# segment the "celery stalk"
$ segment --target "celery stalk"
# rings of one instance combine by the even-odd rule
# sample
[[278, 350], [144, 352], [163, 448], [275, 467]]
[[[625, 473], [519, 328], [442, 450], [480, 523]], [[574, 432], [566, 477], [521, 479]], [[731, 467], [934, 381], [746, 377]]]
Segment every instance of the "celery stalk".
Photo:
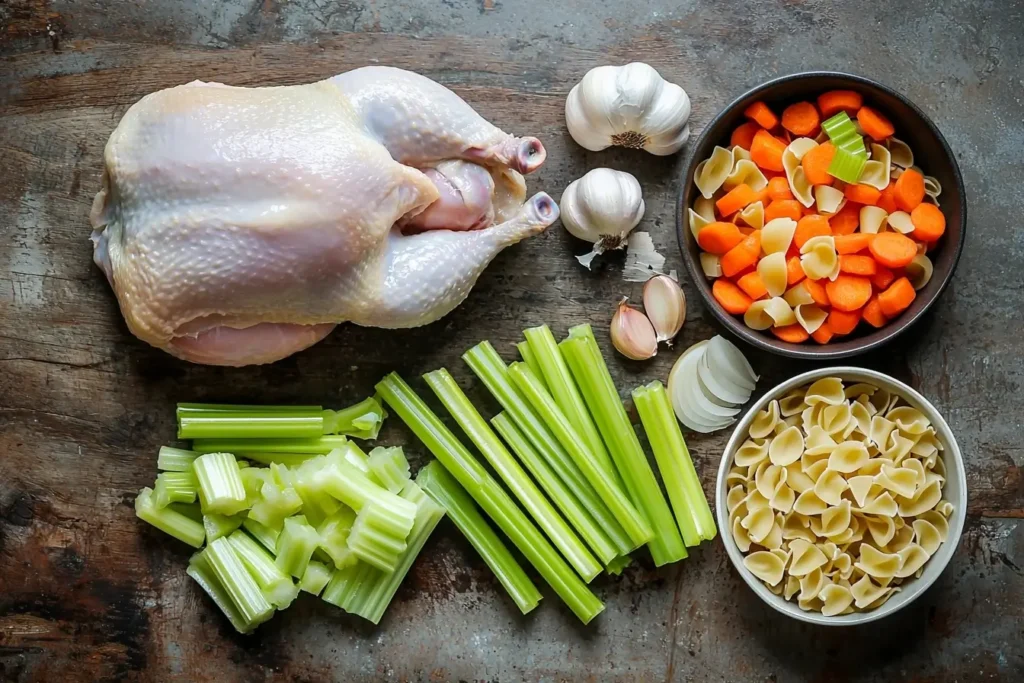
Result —
[[379, 401], [374, 397], [370, 397], [356, 404], [340, 410], [323, 410], [322, 414], [324, 422], [323, 434], [342, 434], [361, 439], [376, 439], [386, 414]]
[[217, 539], [231, 533], [240, 527], [244, 519], [241, 515], [227, 516], [214, 513], [203, 515], [203, 525], [205, 530], [207, 543]]
[[193, 471], [172, 471], [158, 473], [154, 487], [154, 502], [159, 507], [165, 507], [171, 503], [191, 503], [197, 500], [197, 480]]
[[630, 421], [589, 325], [581, 325], [570, 330], [570, 336], [561, 346], [591, 412], [595, 417], [632, 500], [642, 510], [653, 529], [654, 535], [648, 544], [654, 561], [657, 566], [675, 562], [687, 557], [687, 551], [673, 516]]
[[523, 614], [532, 611], [540, 602], [542, 595], [505, 545], [483, 517], [469, 495], [439, 462], [431, 462], [420, 470], [415, 481], [446, 513], [463, 535], [477, 551]]
[[135, 500], [135, 509], [137, 517], [166, 533], [194, 547], [198, 548], [202, 546], [205, 538], [205, 531], [203, 525], [170, 507], [158, 508], [153, 500], [153, 490], [146, 487], [141, 489]]
[[227, 538], [220, 538], [210, 543], [204, 551], [211, 568], [245, 622], [251, 625], [258, 625], [273, 616], [274, 608], [264, 596], [259, 586], [242, 562]]
[[[507, 367], [489, 342], [484, 341], [463, 354], [463, 359], [487, 388], [540, 455], [542, 460], [559, 478], [595, 521], [600, 535], [606, 537], [619, 554], [627, 553], [635, 547], [608, 507], [584, 476], [577, 465], [514, 385], [508, 375]], [[601, 537], [586, 534], [577, 527], [600, 558], [606, 556], [605, 543]], [[581, 521], [570, 516], [570, 522], [576, 523]]]
[[337, 568], [341, 569], [356, 562], [357, 558], [347, 546], [348, 537], [356, 517], [355, 513], [351, 508], [344, 507], [323, 521], [318, 527], [319, 547], [331, 560]]
[[384, 488], [393, 493], [399, 493], [410, 479], [410, 467], [401, 447], [375, 447], [369, 455], [368, 464], [370, 478]]
[[633, 398], [653, 450], [668, 491], [677, 520], [687, 546], [697, 545], [702, 540], [712, 540], [717, 533], [714, 518], [693, 464], [664, 386], [658, 380], [632, 391]]
[[606, 570], [608, 574], [618, 576], [627, 567], [632, 564], [632, 558], [628, 555], [623, 555], [617, 557], [607, 565]]
[[604, 606], [566, 563], [535, 526], [484, 468], [398, 375], [392, 372], [377, 385], [377, 389], [387, 403], [402, 419], [507, 535], [582, 622], [587, 623], [603, 610]]
[[483, 419], [447, 370], [442, 368], [424, 375], [425, 381], [494, 470], [580, 576], [588, 583], [601, 572], [601, 567], [565, 521], [553, 507]]
[[163, 471], [171, 471], [182, 472], [191, 471], [193, 462], [199, 454], [193, 451], [165, 446], [162, 446], [159, 450], [157, 462], [157, 469]]
[[332, 570], [326, 565], [320, 562], [310, 560], [299, 584], [299, 588], [303, 591], [319, 596], [331, 578]]
[[232, 533], [227, 537], [239, 559], [249, 572], [266, 599], [278, 609], [286, 609], [297, 596], [297, 589], [291, 577], [280, 569], [275, 563], [274, 557], [245, 532], [239, 530]]
[[347, 442], [347, 437], [339, 435], [327, 435], [314, 438], [225, 439], [195, 439], [192, 444], [193, 450], [200, 453], [226, 452], [238, 454], [244, 454], [245, 458], [257, 459], [253, 454], [325, 454], [336, 448], [342, 448]]
[[206, 551], [194, 553], [189, 562], [186, 573], [196, 581], [203, 590], [215, 603], [236, 630], [241, 633], [250, 633], [257, 625], [247, 622], [233, 602], [228, 592], [217, 577], [209, 562]]
[[203, 454], [192, 463], [198, 483], [204, 513], [210, 512], [231, 515], [245, 509], [247, 503], [245, 490], [240, 476], [235, 456], [226, 452]]
[[243, 413], [220, 412], [192, 414], [179, 418], [177, 435], [179, 439], [208, 439], [317, 438], [323, 433], [324, 419], [319, 413], [312, 415], [293, 415], [277, 413]]
[[370, 480], [367, 474], [345, 461], [329, 458], [327, 463], [317, 475], [317, 487], [358, 512], [368, 503], [374, 503], [392, 518], [407, 521], [406, 532], [410, 528], [415, 515], [415, 506]]
[[247, 532], [265, 548], [272, 553], [276, 553], [277, 542], [281, 529], [266, 526], [248, 517], [243, 521], [242, 526]]
[[651, 540], [652, 532], [649, 523], [637, 509], [623, 490], [618, 487], [612, 478], [585, 447], [585, 443], [558, 407], [549, 393], [544, 389], [528, 367], [520, 363], [513, 363], [509, 368], [509, 375], [525, 396], [533, 405], [564, 448], [571, 456], [629, 536], [635, 548]]
[[351, 613], [360, 608], [363, 596], [359, 588], [373, 577], [381, 574], [380, 570], [376, 569], [365, 563], [358, 562], [342, 568], [336, 569], [327, 585], [321, 593], [321, 598], [325, 601]]
[[401, 554], [407, 547], [406, 540], [415, 518], [409, 520], [409, 526], [404, 529], [396, 529], [387, 519], [386, 512], [375, 503], [367, 503], [359, 512], [349, 534], [347, 542], [348, 547], [359, 560], [388, 573], [394, 571]]
[[283, 528], [277, 540], [275, 564], [284, 572], [299, 579], [303, 575], [313, 553], [319, 543], [319, 538], [314, 528], [308, 524], [304, 517], [296, 516], [286, 518], [283, 523]]
[[834, 156], [827, 169], [828, 174], [847, 183], [857, 183], [866, 165], [866, 155], [861, 155], [843, 148], [836, 148]]
[[176, 418], [180, 420], [184, 416], [213, 413], [242, 413], [307, 414], [318, 414], [322, 408], [317, 405], [298, 405], [294, 406], [282, 405], [227, 404], [209, 403], [191, 403], [185, 402], [177, 404], [176, 413]]
[[297, 467], [307, 461], [315, 458], [322, 454], [312, 453], [288, 453], [266, 452], [253, 452], [233, 451], [238, 458], [244, 458], [265, 465], [277, 464], [289, 467]]
[[[534, 373], [537, 377], [543, 381], [544, 377], [543, 371], [535, 353], [531, 347], [529, 342], [525, 340], [516, 344], [517, 349], [522, 360]], [[545, 382], [545, 388], [548, 388], [546, 384]]]

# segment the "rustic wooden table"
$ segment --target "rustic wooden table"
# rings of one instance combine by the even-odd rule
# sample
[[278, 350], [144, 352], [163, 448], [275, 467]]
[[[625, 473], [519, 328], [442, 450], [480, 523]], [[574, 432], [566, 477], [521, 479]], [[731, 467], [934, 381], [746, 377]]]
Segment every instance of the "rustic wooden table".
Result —
[[[1024, 675], [1024, 489], [1021, 427], [1024, 323], [1021, 306], [1024, 233], [1020, 229], [1024, 23], [1020, 4], [997, 0], [831, 3], [814, 0], [585, 2], [229, 0], [100, 1], [0, 0], [0, 679], [21, 681], [450, 680], [539, 680], [1020, 681]], [[673, 215], [680, 160], [619, 151], [589, 154], [572, 143], [563, 126], [563, 103], [568, 90], [591, 66], [645, 60], [691, 93], [695, 133], [733, 96], [770, 76], [812, 68], [838, 68], [877, 78], [903, 91], [932, 115], [958, 154], [969, 196], [969, 235], [956, 278], [933, 312], [901, 342], [857, 361], [910, 382], [944, 411], [967, 456], [970, 518], [958, 552], [937, 585], [899, 615], [865, 628], [823, 629], [797, 623], [768, 609], [740, 581], [717, 542], [678, 565], [656, 570], [646, 560], [595, 587], [608, 608], [586, 629], [551, 595], [536, 613], [521, 618], [474, 553], [447, 522], [439, 528], [379, 627], [372, 628], [308, 596], [250, 637], [236, 636], [184, 572], [188, 550], [135, 520], [131, 503], [137, 490], [153, 480], [156, 448], [173, 438], [173, 405], [182, 399], [341, 404], [363, 395], [389, 369], [411, 376], [444, 365], [487, 406], [458, 355], [481, 338], [507, 350], [524, 327], [548, 321], [560, 332], [583, 320], [605, 328], [617, 297], [640, 292], [620, 279], [618, 257], [588, 275], [571, 258], [581, 248], [558, 226], [499, 256], [461, 308], [428, 329], [389, 332], [345, 326], [313, 349], [271, 366], [231, 370], [187, 365], [140, 343], [127, 332], [103, 276], [92, 264], [87, 213], [100, 179], [102, 146], [124, 110], [147, 92], [199, 78], [251, 86], [307, 82], [373, 62], [414, 69], [450, 86], [501, 128], [543, 138], [550, 160], [530, 183], [557, 196], [568, 182], [598, 164], [629, 170], [640, 178], [648, 201], [644, 228], [679, 271]], [[621, 390], [668, 373], [673, 353], [647, 364], [613, 363]], [[709, 491], [727, 433], [689, 439]], [[809, 366], [752, 352], [763, 390]], [[684, 347], [717, 331], [691, 288]], [[407, 443], [417, 466], [426, 456], [398, 424], [390, 425], [386, 438]]]

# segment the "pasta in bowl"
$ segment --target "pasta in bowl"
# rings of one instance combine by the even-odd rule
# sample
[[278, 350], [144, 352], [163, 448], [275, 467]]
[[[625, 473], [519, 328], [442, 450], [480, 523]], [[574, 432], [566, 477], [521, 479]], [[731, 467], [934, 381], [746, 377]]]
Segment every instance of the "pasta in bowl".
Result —
[[860, 368], [838, 367], [805, 372], [770, 391], [741, 420], [727, 445], [717, 479], [717, 517], [729, 557], [748, 585], [775, 609], [804, 621], [829, 625], [858, 624], [881, 618], [914, 600], [938, 577], [955, 551], [964, 525], [967, 496], [963, 459], [949, 426], [926, 399], [906, 385], [881, 373]]

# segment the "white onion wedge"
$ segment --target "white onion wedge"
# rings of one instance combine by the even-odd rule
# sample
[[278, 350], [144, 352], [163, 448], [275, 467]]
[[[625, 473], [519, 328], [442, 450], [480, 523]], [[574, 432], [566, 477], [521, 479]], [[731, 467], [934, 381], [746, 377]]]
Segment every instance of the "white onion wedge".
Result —
[[721, 375], [712, 372], [706, 354], [702, 354], [697, 367], [698, 374], [709, 390], [719, 398], [736, 405], [744, 404], [749, 398], [750, 392]]
[[733, 344], [721, 336], [717, 335], [710, 340], [706, 353], [711, 370], [717, 374], [720, 373], [734, 383], [752, 392], [755, 388], [758, 377], [740, 350]]
[[688, 390], [690, 384], [696, 383], [697, 373], [697, 366], [707, 342], [705, 341], [692, 346], [681, 355], [674, 365], [669, 377], [669, 387], [673, 408], [678, 419], [688, 428], [699, 433], [709, 433], [731, 424], [732, 419], [705, 419], [693, 408], [692, 397]]
[[680, 355], [673, 367], [668, 380], [668, 388], [674, 410], [678, 419], [691, 430], [702, 433], [710, 433], [734, 423], [740, 411], [740, 406], [749, 399], [756, 382], [757, 376], [739, 350], [725, 339], [717, 336], [712, 339], [695, 344]]

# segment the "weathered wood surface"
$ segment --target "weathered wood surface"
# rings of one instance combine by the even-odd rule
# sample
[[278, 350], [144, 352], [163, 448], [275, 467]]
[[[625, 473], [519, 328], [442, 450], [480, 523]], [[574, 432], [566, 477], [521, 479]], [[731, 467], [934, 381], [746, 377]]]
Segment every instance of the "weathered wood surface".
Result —
[[[1021, 444], [1024, 234], [1020, 228], [1024, 24], [1019, 3], [993, 1], [828, 3], [813, 0], [763, 3], [649, 0], [609, 3], [256, 0], [133, 2], [0, 0], [0, 678], [7, 680], [542, 680], [1017, 681], [1024, 677], [1024, 489]], [[570, 256], [579, 247], [558, 227], [506, 252], [489, 268], [464, 306], [426, 329], [396, 332], [344, 327], [310, 350], [270, 367], [230, 370], [186, 365], [130, 337], [107, 285], [91, 261], [86, 213], [99, 183], [102, 147], [125, 108], [150, 91], [199, 78], [249, 86], [306, 82], [373, 62], [415, 69], [450, 86], [503, 129], [542, 137], [550, 159], [530, 185], [557, 194], [572, 179], [598, 164], [628, 170], [640, 177], [647, 200], [646, 228], [677, 270], [673, 211], [679, 161], [623, 152], [587, 153], [573, 144], [562, 124], [567, 90], [593, 65], [646, 60], [691, 93], [695, 133], [733, 96], [770, 76], [816, 67], [843, 69], [875, 77], [905, 92], [933, 116], [959, 156], [969, 192], [969, 237], [956, 278], [934, 312], [901, 343], [857, 361], [909, 381], [946, 413], [967, 458], [971, 514], [960, 549], [936, 586], [900, 615], [863, 629], [822, 629], [798, 624], [767, 609], [738, 579], [719, 544], [709, 544], [680, 565], [654, 571], [646, 560], [618, 579], [595, 582], [608, 609], [585, 629], [552, 597], [532, 616], [520, 618], [478, 559], [446, 522], [434, 536], [379, 628], [369, 627], [316, 600], [304, 598], [251, 637], [237, 637], [183, 572], [189, 552], [133, 518], [133, 494], [153, 479], [156, 448], [173, 437], [173, 403], [183, 399], [340, 404], [366, 394], [381, 375], [394, 368], [411, 377], [444, 364], [489, 407], [458, 355], [484, 337], [506, 351], [525, 326], [548, 321], [559, 331], [584, 320], [605, 328], [617, 297], [640, 292], [620, 280], [617, 258], [594, 274], [582, 273]], [[650, 364], [613, 363], [620, 389], [667, 374], [674, 355], [665, 352]], [[689, 439], [709, 491], [726, 434]], [[763, 390], [809, 366], [752, 352]], [[690, 291], [683, 347], [716, 331], [695, 294]], [[392, 423], [387, 438], [408, 444], [418, 465], [425, 457], [406, 432]]]

